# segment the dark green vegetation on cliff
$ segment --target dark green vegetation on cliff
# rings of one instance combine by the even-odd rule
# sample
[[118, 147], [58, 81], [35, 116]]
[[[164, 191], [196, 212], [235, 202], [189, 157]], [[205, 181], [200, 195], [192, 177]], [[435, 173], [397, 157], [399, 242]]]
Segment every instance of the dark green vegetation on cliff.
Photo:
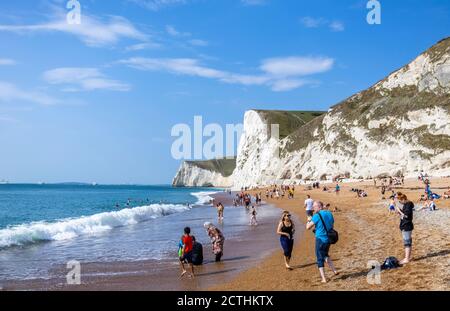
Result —
[[233, 172], [236, 167], [236, 158], [232, 158], [234, 159], [218, 159], [199, 161], [186, 161], [187, 164], [195, 166], [205, 170], [208, 170], [212, 172], [216, 172], [221, 174], [222, 176], [227, 177], [231, 176]]

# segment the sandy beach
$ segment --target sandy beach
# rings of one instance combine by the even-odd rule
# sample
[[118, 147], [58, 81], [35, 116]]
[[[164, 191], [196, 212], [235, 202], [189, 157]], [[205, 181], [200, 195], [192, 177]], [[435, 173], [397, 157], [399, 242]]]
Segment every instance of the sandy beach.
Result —
[[[292, 265], [296, 268], [292, 271], [287, 271], [284, 266], [281, 250], [277, 251], [260, 265], [244, 273], [229, 283], [210, 288], [217, 291], [248, 290], [279, 290], [283, 291], [324, 290], [330, 291], [335, 290], [366, 291], [381, 290], [397, 291], [422, 290], [450, 291], [450, 276], [449, 272], [450, 260], [450, 200], [437, 200], [439, 210], [434, 212], [424, 211], [415, 211], [415, 229], [413, 233], [413, 261], [405, 267], [382, 272], [380, 285], [370, 285], [367, 281], [367, 275], [371, 268], [367, 266], [369, 260], [375, 260], [381, 263], [390, 255], [402, 259], [404, 255], [402, 239], [398, 226], [400, 221], [396, 215], [388, 216], [388, 200], [381, 200], [380, 188], [375, 188], [372, 181], [342, 184], [340, 195], [320, 190], [305, 190], [305, 187], [297, 187], [295, 200], [269, 200], [269, 202], [298, 216], [302, 222], [297, 227], [303, 227], [306, 220], [303, 204], [306, 194], [310, 194], [313, 199], [322, 201], [338, 207], [341, 211], [334, 214], [335, 218], [335, 228], [340, 232], [340, 241], [331, 247], [330, 253], [340, 274], [339, 276], [332, 276], [331, 270], [326, 270], [331, 281], [326, 284], [321, 284], [314, 253], [314, 235], [310, 232], [306, 232], [295, 242]], [[413, 201], [418, 209], [417, 201], [423, 192], [423, 184], [415, 180], [406, 180], [404, 186], [394, 189], [404, 193]], [[433, 189], [440, 194], [446, 191], [450, 184], [450, 178], [431, 179]], [[368, 193], [368, 198], [357, 198], [355, 193], [350, 191], [351, 188], [365, 189]]]

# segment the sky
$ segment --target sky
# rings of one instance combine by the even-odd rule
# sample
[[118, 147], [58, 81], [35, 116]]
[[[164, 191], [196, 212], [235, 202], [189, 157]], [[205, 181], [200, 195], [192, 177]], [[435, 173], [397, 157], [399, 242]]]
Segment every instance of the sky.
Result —
[[193, 125], [195, 116], [203, 116], [203, 123], [234, 124], [242, 123], [245, 111], [251, 109], [303, 110], [325, 110], [355, 93], [367, 88], [410, 61], [437, 42], [450, 35], [450, 3], [446, 0], [381, 0], [381, 25], [367, 24], [367, 0], [311, 0], [78, 0], [81, 6], [81, 24], [67, 23], [67, 0], [17, 0], [0, 2], [0, 178], [14, 182], [93, 182], [109, 184], [169, 184], [182, 161], [172, 158], [171, 147], [176, 138], [171, 136], [172, 126], [182, 123]]

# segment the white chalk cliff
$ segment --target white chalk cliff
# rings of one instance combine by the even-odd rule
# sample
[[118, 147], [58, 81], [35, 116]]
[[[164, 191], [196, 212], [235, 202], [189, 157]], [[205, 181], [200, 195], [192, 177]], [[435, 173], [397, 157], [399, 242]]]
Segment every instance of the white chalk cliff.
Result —
[[[371, 87], [332, 107], [328, 113], [318, 116], [294, 129], [290, 126], [285, 136], [279, 140], [272, 138], [269, 124], [273, 121], [270, 111], [247, 111], [244, 117], [244, 133], [239, 144], [235, 170], [232, 176], [228, 178], [235, 188], [257, 186], [283, 182], [288, 183], [311, 179], [330, 180], [338, 176], [346, 176], [350, 178], [368, 178], [383, 175], [414, 177], [422, 170], [434, 176], [450, 176], [450, 38], [447, 38], [423, 53], [412, 62]], [[221, 178], [214, 174], [208, 182], [215, 185]], [[185, 172], [186, 176], [190, 176], [186, 181], [195, 179], [196, 169], [189, 173]], [[281, 131], [287, 125], [280, 122]], [[199, 172], [203, 178], [208, 178], [204, 172]]]

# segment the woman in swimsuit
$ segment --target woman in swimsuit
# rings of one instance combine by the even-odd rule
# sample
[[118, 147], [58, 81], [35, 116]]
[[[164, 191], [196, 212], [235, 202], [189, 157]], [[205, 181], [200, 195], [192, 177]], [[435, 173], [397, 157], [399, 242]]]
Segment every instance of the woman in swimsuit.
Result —
[[288, 270], [292, 270], [292, 267], [290, 265], [290, 260], [291, 260], [294, 241], [293, 237], [295, 232], [295, 228], [294, 224], [291, 219], [291, 215], [287, 212], [284, 212], [278, 226], [277, 230], [277, 234], [280, 235], [280, 242], [284, 253], [285, 265]]

